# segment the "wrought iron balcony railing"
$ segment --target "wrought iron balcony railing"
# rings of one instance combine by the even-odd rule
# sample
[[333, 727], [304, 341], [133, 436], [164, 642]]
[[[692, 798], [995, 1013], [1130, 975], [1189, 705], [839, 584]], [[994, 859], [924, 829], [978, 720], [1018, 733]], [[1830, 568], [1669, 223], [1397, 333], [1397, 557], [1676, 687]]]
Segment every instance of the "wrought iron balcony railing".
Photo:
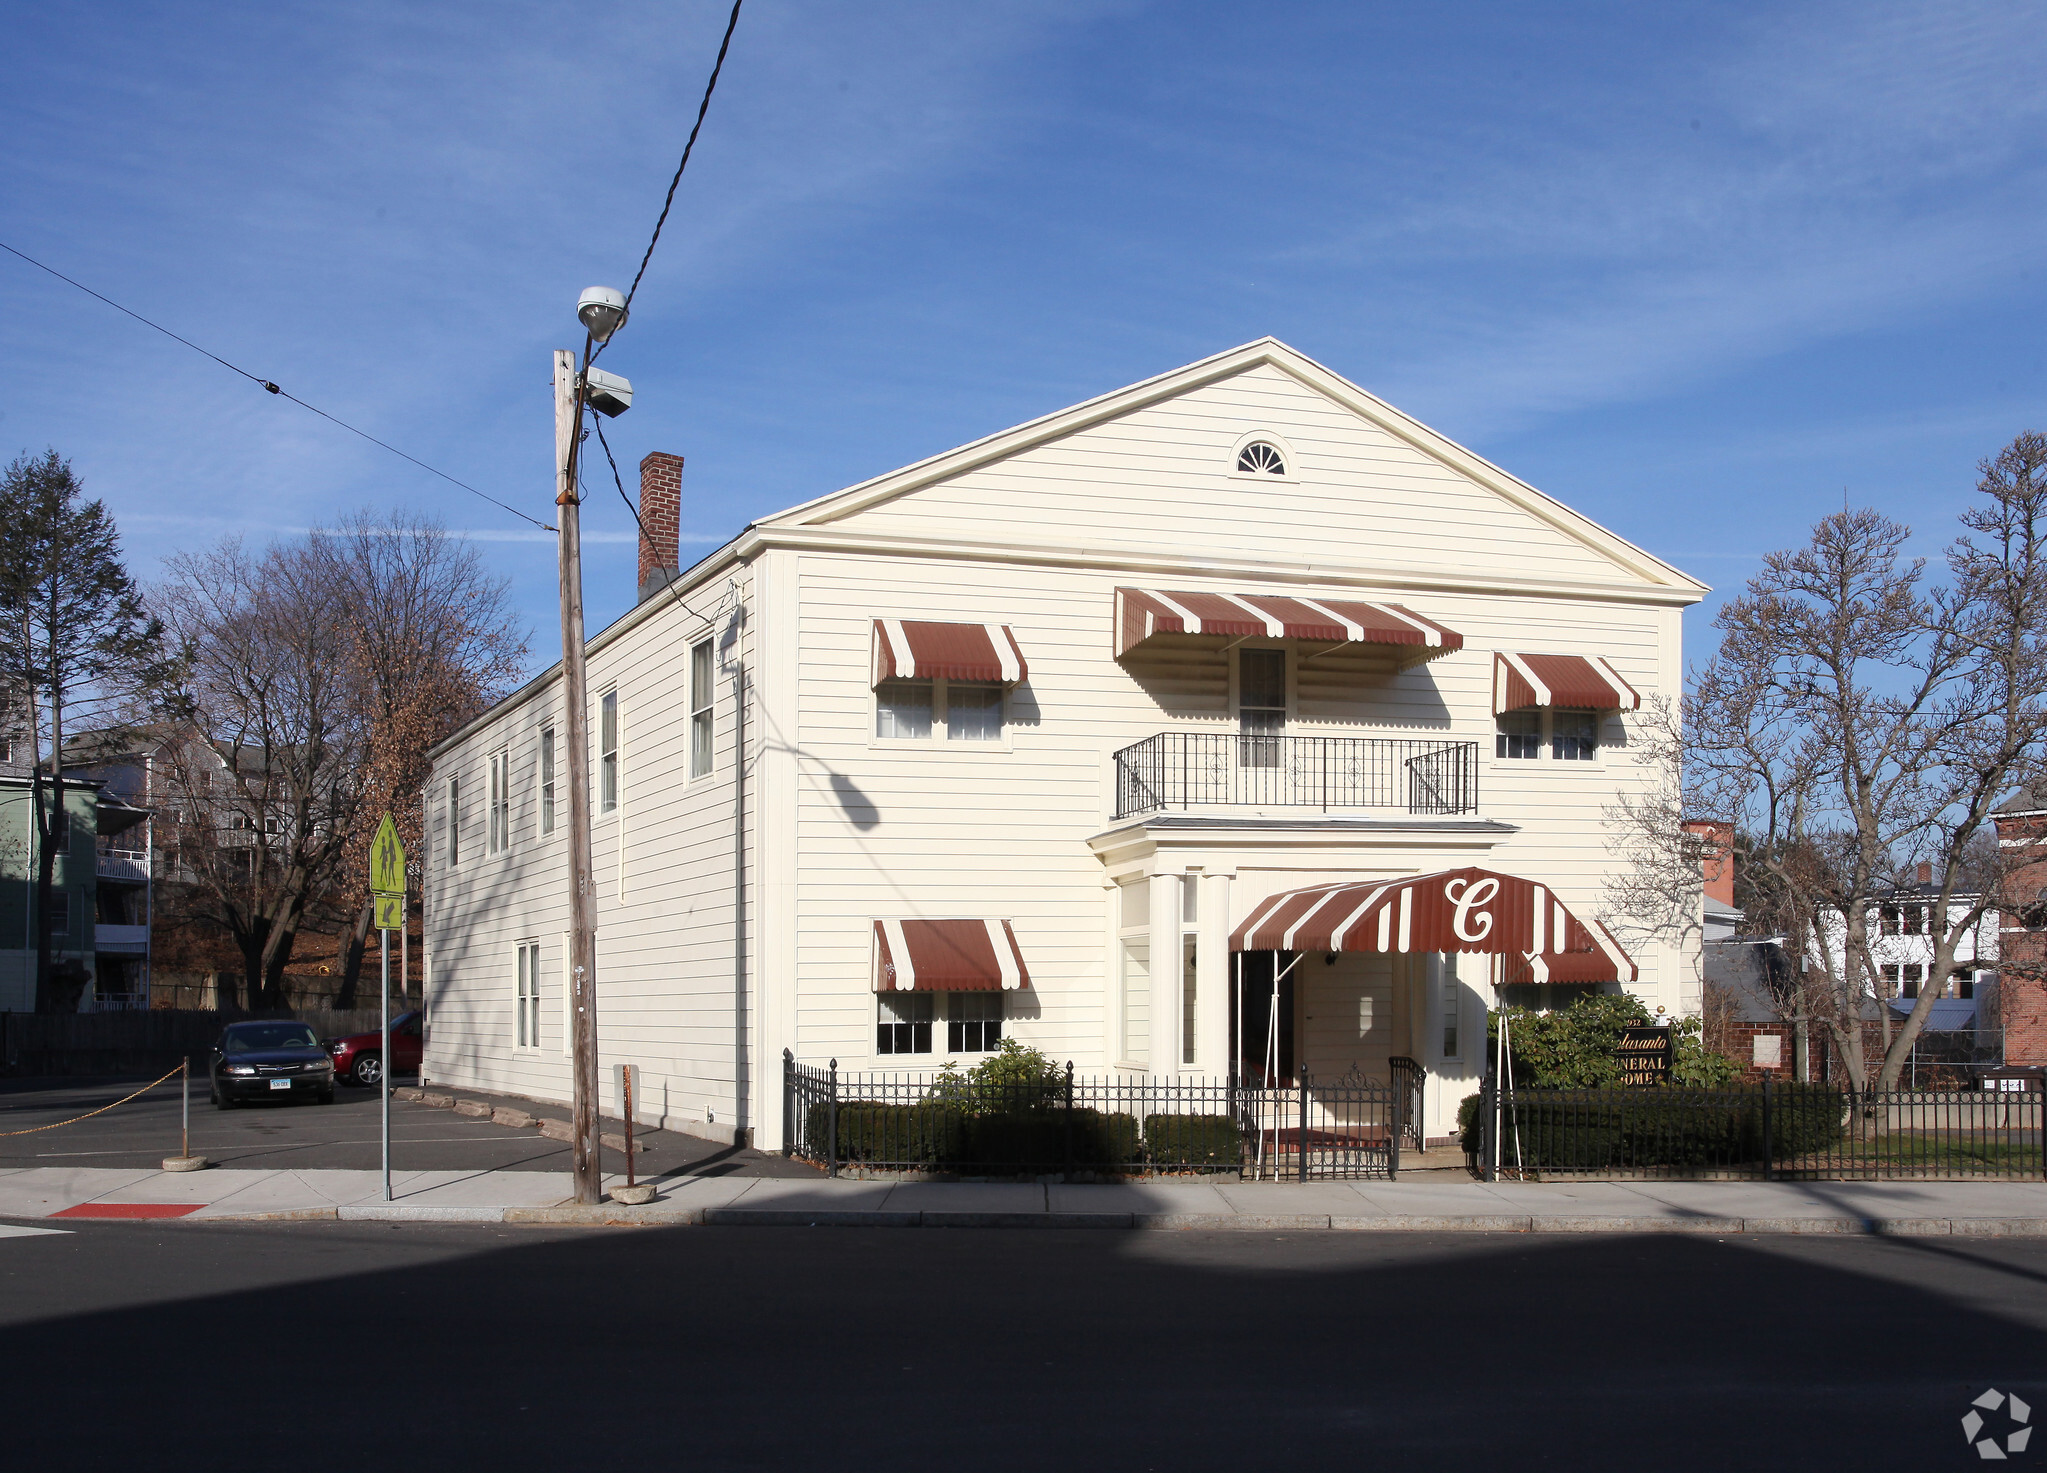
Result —
[[1337, 810], [1391, 809], [1411, 814], [1463, 814], [1477, 811], [1477, 743], [1436, 739], [1381, 739], [1297, 736], [1251, 736], [1226, 733], [1167, 732], [1116, 752], [1116, 818], [1149, 811], [1221, 806], [1298, 807]]

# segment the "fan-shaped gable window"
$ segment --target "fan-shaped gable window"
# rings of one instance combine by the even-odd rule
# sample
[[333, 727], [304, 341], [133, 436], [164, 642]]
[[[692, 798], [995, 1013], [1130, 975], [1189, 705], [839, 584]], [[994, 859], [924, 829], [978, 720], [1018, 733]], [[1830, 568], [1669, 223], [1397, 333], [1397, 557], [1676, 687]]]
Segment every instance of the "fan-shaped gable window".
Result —
[[1251, 441], [1238, 452], [1236, 464], [1237, 472], [1245, 474], [1267, 474], [1279, 477], [1286, 477], [1287, 469], [1284, 456], [1278, 448], [1264, 441]]

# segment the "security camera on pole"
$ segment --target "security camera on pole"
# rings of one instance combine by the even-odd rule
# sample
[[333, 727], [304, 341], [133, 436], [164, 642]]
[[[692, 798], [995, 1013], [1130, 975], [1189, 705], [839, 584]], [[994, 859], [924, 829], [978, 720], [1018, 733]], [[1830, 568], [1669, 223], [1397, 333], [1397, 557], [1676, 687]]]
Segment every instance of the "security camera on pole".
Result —
[[626, 320], [625, 296], [611, 287], [591, 287], [582, 294], [577, 313], [587, 332], [581, 373], [571, 352], [559, 349], [554, 355], [560, 587], [569, 802], [570, 954], [569, 958], [573, 1073], [573, 1165], [576, 1201], [591, 1206], [602, 1200], [601, 1144], [596, 1093], [598, 1075], [587, 702], [580, 558], [578, 463], [585, 403], [612, 417], [629, 408], [632, 388], [624, 378], [588, 368], [593, 345], [605, 342]]

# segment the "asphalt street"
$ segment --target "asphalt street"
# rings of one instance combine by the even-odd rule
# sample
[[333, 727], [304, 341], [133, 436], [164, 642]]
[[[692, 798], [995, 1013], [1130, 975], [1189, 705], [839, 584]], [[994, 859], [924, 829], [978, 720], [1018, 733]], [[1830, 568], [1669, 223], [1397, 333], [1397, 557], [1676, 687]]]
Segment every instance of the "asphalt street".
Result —
[[[381, 1158], [378, 1094], [373, 1090], [341, 1086], [332, 1105], [263, 1102], [219, 1112], [208, 1103], [204, 1074], [191, 1083], [191, 1149], [220, 1166], [275, 1169], [377, 1169]], [[180, 1148], [180, 1102], [175, 1079], [122, 1106], [77, 1124], [28, 1134], [0, 1135], [0, 1167], [153, 1167]], [[528, 1130], [494, 1125], [487, 1120], [394, 1099], [392, 1107], [393, 1159], [399, 1169], [570, 1170], [570, 1147]], [[119, 1099], [149, 1080], [147, 1075], [127, 1079], [0, 1080], [0, 1132], [19, 1131], [68, 1119]], [[812, 1174], [778, 1157], [724, 1146], [669, 1132], [643, 1131], [636, 1169], [649, 1178], [672, 1174]], [[567, 1108], [521, 1104], [521, 1109], [567, 1117]], [[611, 1166], [622, 1169], [623, 1156], [607, 1150]]]
[[[2047, 1244], [2037, 1240], [1717, 1239], [1688, 1236], [1472, 1236], [840, 1229], [548, 1229], [347, 1223], [280, 1225], [76, 1224], [64, 1235], [0, 1237], [0, 1331], [11, 1351], [0, 1391], [12, 1467], [330, 1467], [819, 1469], [1630, 1468], [1940, 1469], [1981, 1466], [1961, 1427], [1972, 1400], [1993, 1387], [2047, 1410]], [[1988, 1433], [2009, 1436], [2008, 1409], [1985, 1420]]]

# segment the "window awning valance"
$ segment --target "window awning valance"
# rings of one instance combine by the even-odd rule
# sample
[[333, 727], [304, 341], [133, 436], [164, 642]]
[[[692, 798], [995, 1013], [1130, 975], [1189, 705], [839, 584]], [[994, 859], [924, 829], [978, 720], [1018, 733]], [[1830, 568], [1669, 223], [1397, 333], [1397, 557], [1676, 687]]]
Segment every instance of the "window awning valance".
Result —
[[1601, 923], [1577, 917], [1546, 887], [1515, 876], [1469, 867], [1398, 879], [1345, 882], [1285, 892], [1260, 903], [1231, 937], [1232, 951], [1472, 952], [1517, 957], [1528, 981], [1635, 981], [1639, 969]]
[[1028, 988], [1029, 975], [1010, 922], [1005, 919], [975, 918], [939, 920], [876, 920], [873, 924], [874, 987], [876, 991], [995, 991]]
[[1221, 635], [1231, 637], [1281, 637], [1385, 647], [1405, 664], [1419, 663], [1462, 648], [1462, 635], [1399, 604], [1331, 598], [1125, 588], [1116, 589], [1116, 654], [1119, 658], [1153, 637], [1172, 635]]
[[989, 623], [964, 623], [878, 619], [873, 623], [873, 684], [892, 679], [941, 679], [1014, 685], [1028, 678], [1023, 653], [1008, 625]]
[[1604, 658], [1569, 655], [1508, 653], [1494, 655], [1494, 714], [1550, 707], [1601, 711], [1632, 710], [1640, 708], [1640, 695]]

